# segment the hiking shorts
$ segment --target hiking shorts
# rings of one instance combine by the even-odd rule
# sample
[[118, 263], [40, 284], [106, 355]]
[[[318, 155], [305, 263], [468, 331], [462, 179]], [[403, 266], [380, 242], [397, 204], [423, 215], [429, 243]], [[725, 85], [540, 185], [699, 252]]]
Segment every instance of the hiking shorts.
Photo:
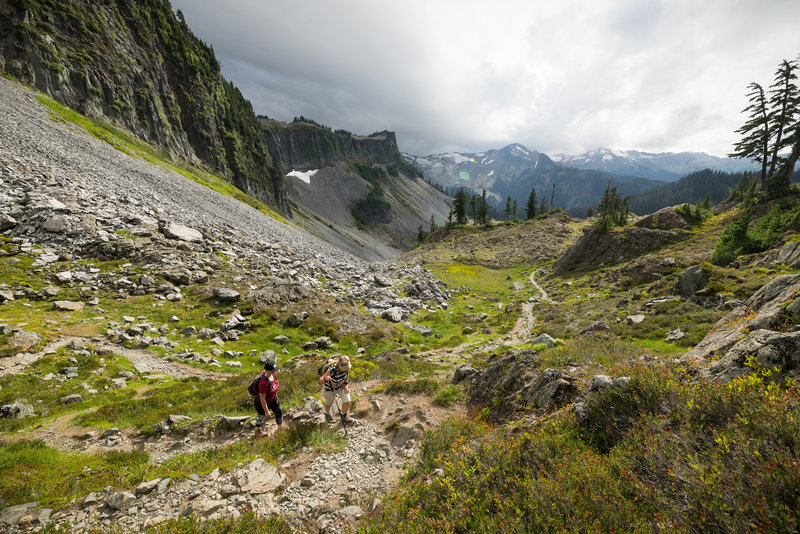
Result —
[[[267, 403], [267, 408], [273, 413], [275, 417], [276, 424], [280, 425], [283, 421], [283, 414], [280, 402], [277, 397], [271, 402]], [[254, 396], [254, 406], [258, 415], [265, 415], [265, 413], [258, 396]]]
[[323, 386], [322, 393], [323, 399], [325, 405], [329, 405], [333, 404], [335, 397], [338, 396], [343, 403], [349, 403], [351, 399], [349, 393], [345, 393], [344, 388], [340, 388], [334, 391], [326, 390]]

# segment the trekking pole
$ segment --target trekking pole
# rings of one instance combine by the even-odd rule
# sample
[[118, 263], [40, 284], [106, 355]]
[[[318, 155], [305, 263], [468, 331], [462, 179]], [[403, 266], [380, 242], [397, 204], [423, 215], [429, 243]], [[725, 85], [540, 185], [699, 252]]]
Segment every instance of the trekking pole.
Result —
[[345, 432], [345, 436], [348, 437], [348, 434], [344, 418], [338, 403], [338, 398], [334, 397], [334, 403], [336, 406], [341, 419], [342, 425], [343, 428]]

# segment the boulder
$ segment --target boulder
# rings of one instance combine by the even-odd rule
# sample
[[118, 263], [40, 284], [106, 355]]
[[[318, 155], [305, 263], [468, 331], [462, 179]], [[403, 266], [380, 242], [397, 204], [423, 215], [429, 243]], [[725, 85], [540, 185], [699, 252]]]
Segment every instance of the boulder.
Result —
[[80, 403], [82, 400], [82, 396], [78, 394], [72, 394], [61, 398], [58, 403], [65, 404], [71, 404]]
[[556, 340], [549, 335], [545, 333], [539, 335], [535, 337], [531, 340], [531, 345], [535, 345], [544, 344], [551, 348], [556, 346]]
[[455, 368], [453, 376], [451, 380], [451, 384], [457, 384], [465, 380], [469, 380], [479, 371], [467, 363], [462, 363]]
[[381, 317], [386, 320], [393, 323], [400, 323], [403, 319], [404, 313], [402, 308], [396, 306], [385, 310], [381, 313]]
[[679, 340], [687, 337], [687, 334], [683, 332], [679, 327], [669, 332], [666, 337], [665, 341], [668, 343], [673, 343]]
[[62, 311], [79, 311], [83, 309], [85, 305], [81, 302], [65, 301], [55, 301], [53, 307], [55, 310]]
[[286, 475], [280, 472], [277, 467], [264, 461], [263, 459], [256, 459], [246, 466], [233, 472], [232, 477], [232, 481], [241, 491], [256, 495], [267, 493], [271, 493], [283, 487], [286, 482]]
[[8, 507], [0, 511], [0, 525], [14, 525], [20, 521], [29, 514], [35, 510], [39, 503], [37, 502], [32, 502], [9, 507]]
[[47, 220], [44, 224], [43, 227], [45, 231], [53, 233], [61, 233], [65, 231], [67, 226], [67, 219], [62, 215], [54, 215]]
[[169, 221], [161, 221], [159, 224], [159, 231], [168, 238], [188, 242], [199, 242], [203, 241], [203, 235], [199, 231], [192, 228]]
[[0, 303], [8, 301], [14, 301], [15, 299], [13, 291], [9, 290], [0, 290]]
[[14, 403], [12, 404], [4, 405], [0, 406], [0, 417], [5, 418], [13, 418], [18, 419], [34, 416], [34, 409], [32, 405], [19, 403]]
[[605, 337], [609, 337], [613, 335], [613, 333], [610, 328], [606, 323], [601, 321], [594, 324], [580, 331], [575, 337], [577, 338], [582, 337], [588, 335], [593, 335], [597, 334], [601, 335]]
[[13, 228], [17, 226], [17, 222], [14, 218], [9, 215], [5, 214], [0, 214], [0, 232]]
[[110, 495], [106, 501], [108, 507], [114, 510], [127, 510], [132, 504], [136, 502], [136, 497], [133, 493], [127, 492], [115, 492]]
[[685, 298], [689, 298], [706, 286], [707, 282], [706, 276], [700, 265], [695, 265], [690, 267], [678, 274], [678, 281], [674, 289], [677, 294]]
[[218, 500], [207, 498], [199, 498], [192, 502], [182, 511], [182, 515], [185, 516], [196, 514], [202, 517], [207, 517], [213, 513], [224, 508], [227, 504], [227, 502], [223, 500]]
[[326, 350], [331, 348], [331, 341], [330, 337], [326, 336], [320, 336], [313, 341], [320, 350]]
[[286, 320], [284, 324], [288, 327], [294, 328], [298, 327], [302, 325], [305, 319], [304, 315], [300, 313], [291, 314]]
[[268, 363], [268, 362], [274, 364], [277, 359], [277, 355], [275, 351], [268, 349], [261, 353], [259, 357], [259, 361], [262, 365]]
[[212, 290], [215, 298], [221, 302], [238, 302], [242, 297], [239, 292], [232, 289], [228, 287], [216, 287]]
[[15, 347], [13, 346], [19, 347], [23, 350], [28, 350], [41, 343], [43, 339], [41, 335], [37, 333], [20, 331], [15, 333], [5, 342], [10, 346]]
[[157, 488], [162, 479], [161, 478], [157, 478], [149, 481], [143, 482], [136, 487], [134, 491], [136, 495], [142, 495], [147, 494], [151, 492]]
[[626, 324], [630, 326], [636, 325], [642, 323], [645, 319], [646, 316], [643, 314], [637, 314], [629, 316], [626, 319]]
[[797, 370], [800, 365], [800, 331], [785, 333], [761, 329], [751, 332], [748, 336], [732, 346], [719, 361], [705, 369], [701, 370], [701, 376], [715, 381], [724, 382], [752, 373], [753, 369], [747, 360], [751, 357], [755, 357], [759, 367], [771, 370], [775, 372], [783, 372]]

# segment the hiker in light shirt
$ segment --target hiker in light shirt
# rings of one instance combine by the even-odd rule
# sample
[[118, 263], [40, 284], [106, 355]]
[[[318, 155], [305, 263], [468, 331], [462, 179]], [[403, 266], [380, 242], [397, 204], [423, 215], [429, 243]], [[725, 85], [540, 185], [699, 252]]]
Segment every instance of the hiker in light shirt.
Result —
[[347, 421], [350, 403], [349, 372], [351, 368], [349, 356], [341, 355], [337, 361], [331, 364], [320, 377], [318, 381], [322, 386], [322, 395], [324, 402], [324, 408], [326, 421], [331, 422], [333, 418], [330, 411], [337, 395], [342, 400], [342, 416], [344, 421]]

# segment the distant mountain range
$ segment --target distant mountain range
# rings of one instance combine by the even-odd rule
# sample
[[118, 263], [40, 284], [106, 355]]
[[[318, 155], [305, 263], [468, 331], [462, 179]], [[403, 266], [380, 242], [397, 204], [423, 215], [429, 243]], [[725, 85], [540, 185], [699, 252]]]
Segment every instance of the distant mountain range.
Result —
[[602, 148], [579, 155], [568, 155], [560, 154], [552, 156], [552, 160], [567, 166], [580, 169], [600, 171], [623, 176], [633, 176], [662, 181], [674, 181], [691, 173], [706, 169], [734, 173], [757, 169], [752, 163], [746, 160], [716, 157], [702, 152], [658, 153], [641, 152], [636, 150], [622, 151]]
[[465, 188], [479, 195], [485, 188], [488, 200], [498, 206], [503, 206], [508, 195], [517, 201], [519, 215], [523, 214], [529, 193], [534, 187], [540, 200], [545, 197], [548, 203], [553, 195], [554, 205], [581, 217], [588, 207], [596, 206], [609, 181], [624, 195], [640, 195], [660, 185], [665, 181], [673, 181], [687, 174], [708, 168], [733, 172], [751, 169], [752, 165], [745, 161], [721, 158], [702, 153], [671, 153], [653, 154], [635, 151], [615, 151], [601, 149], [578, 156], [557, 156], [553, 158], [519, 144], [511, 144], [501, 149], [477, 153], [447, 153], [421, 157], [404, 153], [403, 156], [431, 182], [442, 186], [452, 193], [459, 188]]

